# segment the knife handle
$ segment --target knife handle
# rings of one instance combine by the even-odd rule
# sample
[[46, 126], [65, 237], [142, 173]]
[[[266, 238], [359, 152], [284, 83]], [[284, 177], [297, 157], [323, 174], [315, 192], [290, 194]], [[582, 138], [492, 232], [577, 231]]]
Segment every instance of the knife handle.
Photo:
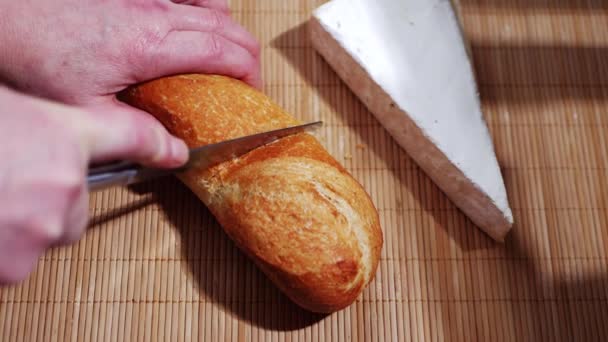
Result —
[[132, 184], [137, 176], [138, 170], [134, 169], [126, 169], [128, 170], [111, 171], [99, 173], [90, 174], [87, 176], [87, 180], [89, 191], [96, 191], [116, 186], [122, 186]]

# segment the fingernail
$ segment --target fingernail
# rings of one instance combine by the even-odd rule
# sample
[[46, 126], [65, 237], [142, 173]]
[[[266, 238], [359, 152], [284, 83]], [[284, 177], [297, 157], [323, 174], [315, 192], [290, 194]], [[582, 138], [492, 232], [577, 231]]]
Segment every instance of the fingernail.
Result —
[[187, 145], [180, 139], [174, 138], [171, 143], [171, 149], [172, 161], [178, 166], [182, 165], [186, 162], [188, 158], [189, 152]]

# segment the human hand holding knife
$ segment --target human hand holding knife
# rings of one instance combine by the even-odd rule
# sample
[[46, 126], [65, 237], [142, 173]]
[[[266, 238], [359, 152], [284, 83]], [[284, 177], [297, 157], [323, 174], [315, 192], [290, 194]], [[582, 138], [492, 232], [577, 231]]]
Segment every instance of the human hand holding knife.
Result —
[[206, 168], [238, 157], [254, 149], [273, 142], [283, 137], [319, 128], [323, 122], [313, 122], [311, 123], [264, 132], [191, 149], [188, 162], [182, 167], [175, 169], [169, 169], [147, 168], [135, 163], [123, 162], [97, 167], [90, 169], [87, 179], [90, 191], [102, 190], [111, 187], [128, 185], [166, 176], [193, 168]]

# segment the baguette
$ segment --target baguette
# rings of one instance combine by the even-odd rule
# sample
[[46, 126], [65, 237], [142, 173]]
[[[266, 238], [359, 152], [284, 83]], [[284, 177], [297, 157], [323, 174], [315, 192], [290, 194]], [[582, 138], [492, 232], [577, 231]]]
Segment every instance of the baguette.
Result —
[[[323, 147], [312, 135], [302, 133], [284, 138], [255, 150], [237, 159], [205, 169], [192, 169], [178, 176], [194, 192], [211, 211], [227, 234], [290, 299], [302, 307], [313, 312], [328, 313], [343, 309], [353, 302], [372, 279], [376, 271], [383, 242], [377, 211], [367, 193]], [[181, 75], [156, 80], [130, 88], [118, 96], [124, 102], [148, 112], [162, 122], [171, 133], [183, 139], [191, 148], [242, 136], [301, 124], [260, 92], [240, 81], [228, 77], [213, 75]]]

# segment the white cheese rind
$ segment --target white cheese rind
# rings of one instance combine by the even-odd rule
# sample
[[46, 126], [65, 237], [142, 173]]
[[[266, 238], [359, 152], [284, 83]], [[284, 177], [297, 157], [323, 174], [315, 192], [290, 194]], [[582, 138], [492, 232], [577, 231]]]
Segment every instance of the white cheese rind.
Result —
[[[379, 86], [404, 113], [462, 174], [502, 212], [507, 223], [511, 224], [513, 220], [505, 188], [491, 138], [483, 117], [473, 71], [457, 17], [449, 0], [332, 0], [315, 11], [314, 16], [322, 27], [365, 71], [370, 79]], [[395, 132], [394, 116], [389, 123], [388, 116], [376, 114], [382, 124], [392, 126], [389, 130]], [[398, 134], [393, 134], [399, 142]]]

